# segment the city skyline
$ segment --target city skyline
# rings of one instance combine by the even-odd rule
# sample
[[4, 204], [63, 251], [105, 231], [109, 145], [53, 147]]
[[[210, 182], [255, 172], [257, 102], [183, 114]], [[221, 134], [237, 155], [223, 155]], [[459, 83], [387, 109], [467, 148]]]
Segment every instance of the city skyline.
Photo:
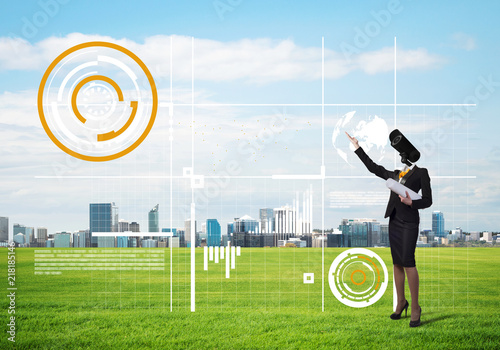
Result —
[[[196, 245], [199, 246], [202, 239], [209, 245], [215, 246], [217, 241], [222, 242], [222, 238], [239, 232], [252, 235], [260, 235], [272, 234], [274, 238], [274, 246], [279, 246], [278, 241], [287, 242], [291, 237], [312, 236], [321, 234], [321, 229], [313, 228], [309, 231], [303, 231], [296, 211], [297, 207], [292, 210], [289, 206], [278, 208], [260, 208], [258, 221], [247, 214], [225, 225], [221, 225], [217, 218], [195, 219], [196, 229]], [[139, 232], [140, 223], [133, 221], [129, 222], [119, 217], [119, 207], [113, 202], [109, 203], [89, 203], [89, 216], [90, 228], [74, 231], [55, 231], [50, 234], [46, 227], [30, 227], [17, 223], [13, 223], [12, 237], [9, 241], [14, 241], [21, 244], [28, 243], [40, 243], [40, 234], [46, 241], [48, 236], [54, 237], [58, 234], [69, 235], [72, 243], [76, 239], [79, 247], [129, 247], [128, 243], [120, 243], [120, 232]], [[381, 227], [387, 229], [387, 224], [372, 218], [343, 218], [337, 227], [325, 228], [325, 235], [334, 233], [345, 234], [346, 227], [356, 227], [357, 223], [365, 225], [369, 232], [375, 232], [377, 243], [371, 243], [371, 233], [366, 238], [363, 245], [358, 242], [356, 246], [364, 246], [369, 247], [378, 245], [388, 246], [388, 237], [381, 238], [380, 233]], [[456, 240], [464, 240], [464, 231], [459, 227], [449, 230], [443, 230], [446, 221], [442, 212], [438, 211], [432, 211], [432, 229], [420, 227], [420, 235], [441, 242], [441, 238]], [[161, 228], [161, 232], [173, 232], [174, 237], [179, 237], [175, 232], [182, 232], [181, 242], [185, 242], [186, 247], [190, 246], [190, 231], [191, 219], [186, 219], [183, 227], [171, 228]], [[158, 203], [148, 213], [149, 232], [160, 232], [160, 228], [157, 224], [160, 212]], [[467, 240], [478, 240], [482, 233], [487, 235], [485, 241], [491, 241], [491, 235], [498, 232], [482, 231], [470, 231]], [[91, 237], [93, 232], [116, 232], [116, 237]], [[160, 234], [156, 237], [150, 237], [149, 242], [155, 240], [159, 242], [160, 238], [167, 239]], [[15, 236], [19, 233], [23, 234], [22, 242], [15, 240]], [[1, 217], [3, 229], [9, 217]], [[221, 226], [227, 226], [226, 234], [222, 233]], [[275, 229], [269, 233], [270, 221]], [[429, 243], [426, 238], [423, 242], [419, 240], [419, 244], [425, 244]], [[201, 230], [198, 228], [198, 221], [202, 221]], [[346, 241], [341, 242], [347, 246], [352, 246]], [[268, 216], [271, 212], [273, 216], [271, 221]], [[379, 228], [371, 228], [374, 223]], [[310, 241], [307, 246], [315, 246]], [[134, 242], [133, 247], [140, 246]], [[186, 241], [183, 235], [187, 232]], [[305, 226], [308, 226], [307, 222], [303, 222]], [[350, 233], [354, 234], [358, 229]], [[226, 237], [226, 241], [231, 239]]]

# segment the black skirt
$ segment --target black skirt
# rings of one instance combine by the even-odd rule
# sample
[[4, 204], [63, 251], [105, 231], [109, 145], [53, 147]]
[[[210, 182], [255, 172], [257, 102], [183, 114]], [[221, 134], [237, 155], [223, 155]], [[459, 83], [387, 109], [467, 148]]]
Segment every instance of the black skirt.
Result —
[[416, 267], [415, 258], [415, 250], [418, 237], [419, 223], [412, 223], [401, 220], [397, 215], [395, 209], [389, 219], [389, 239], [393, 264], [405, 267]]

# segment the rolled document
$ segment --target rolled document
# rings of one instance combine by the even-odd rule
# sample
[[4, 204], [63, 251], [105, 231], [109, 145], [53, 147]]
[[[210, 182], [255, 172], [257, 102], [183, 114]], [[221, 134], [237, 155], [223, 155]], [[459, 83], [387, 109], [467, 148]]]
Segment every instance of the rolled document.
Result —
[[422, 198], [421, 195], [420, 195], [407, 187], [403, 185], [391, 178], [388, 178], [386, 182], [386, 186], [392, 191], [402, 196], [402, 197], [406, 197], [406, 190], [409, 194], [411, 199], [413, 200], [417, 200]]

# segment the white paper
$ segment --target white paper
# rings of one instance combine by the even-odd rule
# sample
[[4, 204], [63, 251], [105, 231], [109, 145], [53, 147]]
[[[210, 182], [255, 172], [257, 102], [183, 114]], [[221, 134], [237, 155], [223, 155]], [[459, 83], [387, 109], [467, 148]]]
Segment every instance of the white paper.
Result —
[[402, 197], [406, 197], [406, 190], [410, 196], [411, 200], [417, 200], [422, 198], [421, 195], [420, 195], [407, 187], [403, 185], [391, 178], [388, 178], [386, 182], [386, 186], [391, 190], [396, 193], [402, 196]]

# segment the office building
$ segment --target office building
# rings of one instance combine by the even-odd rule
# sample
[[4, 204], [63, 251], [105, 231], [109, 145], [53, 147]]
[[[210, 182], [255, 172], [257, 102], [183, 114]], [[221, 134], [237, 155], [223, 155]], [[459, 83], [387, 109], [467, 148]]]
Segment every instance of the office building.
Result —
[[231, 236], [234, 232], [234, 222], [231, 222], [227, 223], [227, 233], [225, 233], [229, 236]]
[[481, 239], [479, 239], [488, 243], [492, 243], [493, 239], [492, 238], [492, 233], [490, 232], [483, 232], [483, 235]]
[[129, 222], [126, 221], [122, 219], [119, 219], [118, 224], [118, 232], [125, 232], [130, 231], [129, 225], [130, 226]]
[[326, 247], [342, 247], [342, 231], [338, 230], [339, 229], [334, 229], [331, 233], [327, 233], [326, 236]]
[[8, 217], [0, 217], [0, 242], [8, 242], [9, 238], [9, 221]]
[[168, 237], [168, 246], [174, 248], [179, 248], [180, 246], [180, 242], [179, 237], [174, 236], [172, 237]]
[[191, 247], [191, 236], [193, 233], [194, 237], [192, 237], [196, 240], [197, 225], [195, 220], [194, 223], [194, 228], [192, 231], [191, 226], [191, 219], [187, 219], [186, 221], [185, 219], [185, 225], [184, 229], [185, 235], [185, 239], [186, 247]]
[[389, 247], [390, 245], [389, 241], [388, 224], [381, 224], [380, 227], [380, 246]]
[[183, 229], [176, 229], [176, 234], [178, 238], [179, 236], [179, 246], [182, 247], [186, 247], [185, 234], [185, 230]]
[[87, 246], [89, 238], [89, 231], [87, 230], [79, 230], [81, 231], [74, 232], [73, 235], [73, 247], [78, 248], [83, 248]]
[[260, 232], [264, 234], [272, 234], [275, 230], [275, 221], [274, 212], [272, 208], [262, 208], [264, 209], [260, 209], [260, 217], [259, 215], [260, 223]]
[[287, 239], [296, 235], [296, 213], [294, 209], [288, 206], [283, 207], [274, 209], [275, 223], [275, 245], [278, 246], [278, 240], [286, 241]]
[[[20, 233], [23, 235], [23, 241], [22, 245], [27, 245], [34, 236], [34, 228], [32, 227], [27, 227], [23, 225], [15, 223], [13, 226], [13, 237], [14, 237]], [[20, 237], [18, 237], [18, 240], [20, 240]]]
[[140, 232], [140, 225], [136, 222], [131, 222], [129, 225], [129, 230], [132, 232]]
[[124, 236], [120, 236], [116, 237], [116, 246], [119, 248], [127, 248], [128, 246], [128, 237]]
[[478, 231], [472, 231], [474, 232], [470, 232], [469, 239], [471, 241], [479, 241], [480, 239], [480, 232]]
[[[148, 216], [148, 232], [160, 232], [159, 225], [159, 204], [157, 204], [149, 211]], [[153, 239], [158, 240], [158, 236], [154, 236]]]
[[37, 232], [36, 236], [37, 244], [38, 247], [45, 247], [46, 245], [45, 243], [47, 239], [48, 230], [44, 227], [37, 227]]
[[458, 227], [456, 229], [452, 230], [448, 236], [449, 241], [462, 241], [464, 240], [462, 228]]
[[93, 232], [118, 232], [118, 207], [113, 203], [91, 203], [89, 206], [89, 214], [90, 239], [92, 247], [114, 247], [114, 237], [97, 237], [93, 236]]
[[158, 247], [158, 241], [153, 239], [145, 239], [141, 240], [141, 247], [144, 248], [154, 248]]
[[445, 231], [444, 230], [444, 216], [442, 212], [440, 211], [434, 211], [432, 214], [432, 230], [434, 233], [436, 238], [437, 237], [445, 237], [446, 235]]
[[71, 247], [71, 233], [67, 232], [63, 232], [59, 233], [54, 234], [54, 248], [67, 248]]
[[217, 219], [207, 219], [206, 223], [207, 245], [210, 246], [219, 246], [221, 242], [221, 227]]
[[23, 246], [26, 242], [25, 235], [23, 233], [19, 232], [20, 233], [15, 234], [13, 238], [13, 241], [19, 245], [19, 246]]
[[368, 224], [365, 219], [343, 219], [338, 229], [342, 232], [342, 247], [368, 247]]

